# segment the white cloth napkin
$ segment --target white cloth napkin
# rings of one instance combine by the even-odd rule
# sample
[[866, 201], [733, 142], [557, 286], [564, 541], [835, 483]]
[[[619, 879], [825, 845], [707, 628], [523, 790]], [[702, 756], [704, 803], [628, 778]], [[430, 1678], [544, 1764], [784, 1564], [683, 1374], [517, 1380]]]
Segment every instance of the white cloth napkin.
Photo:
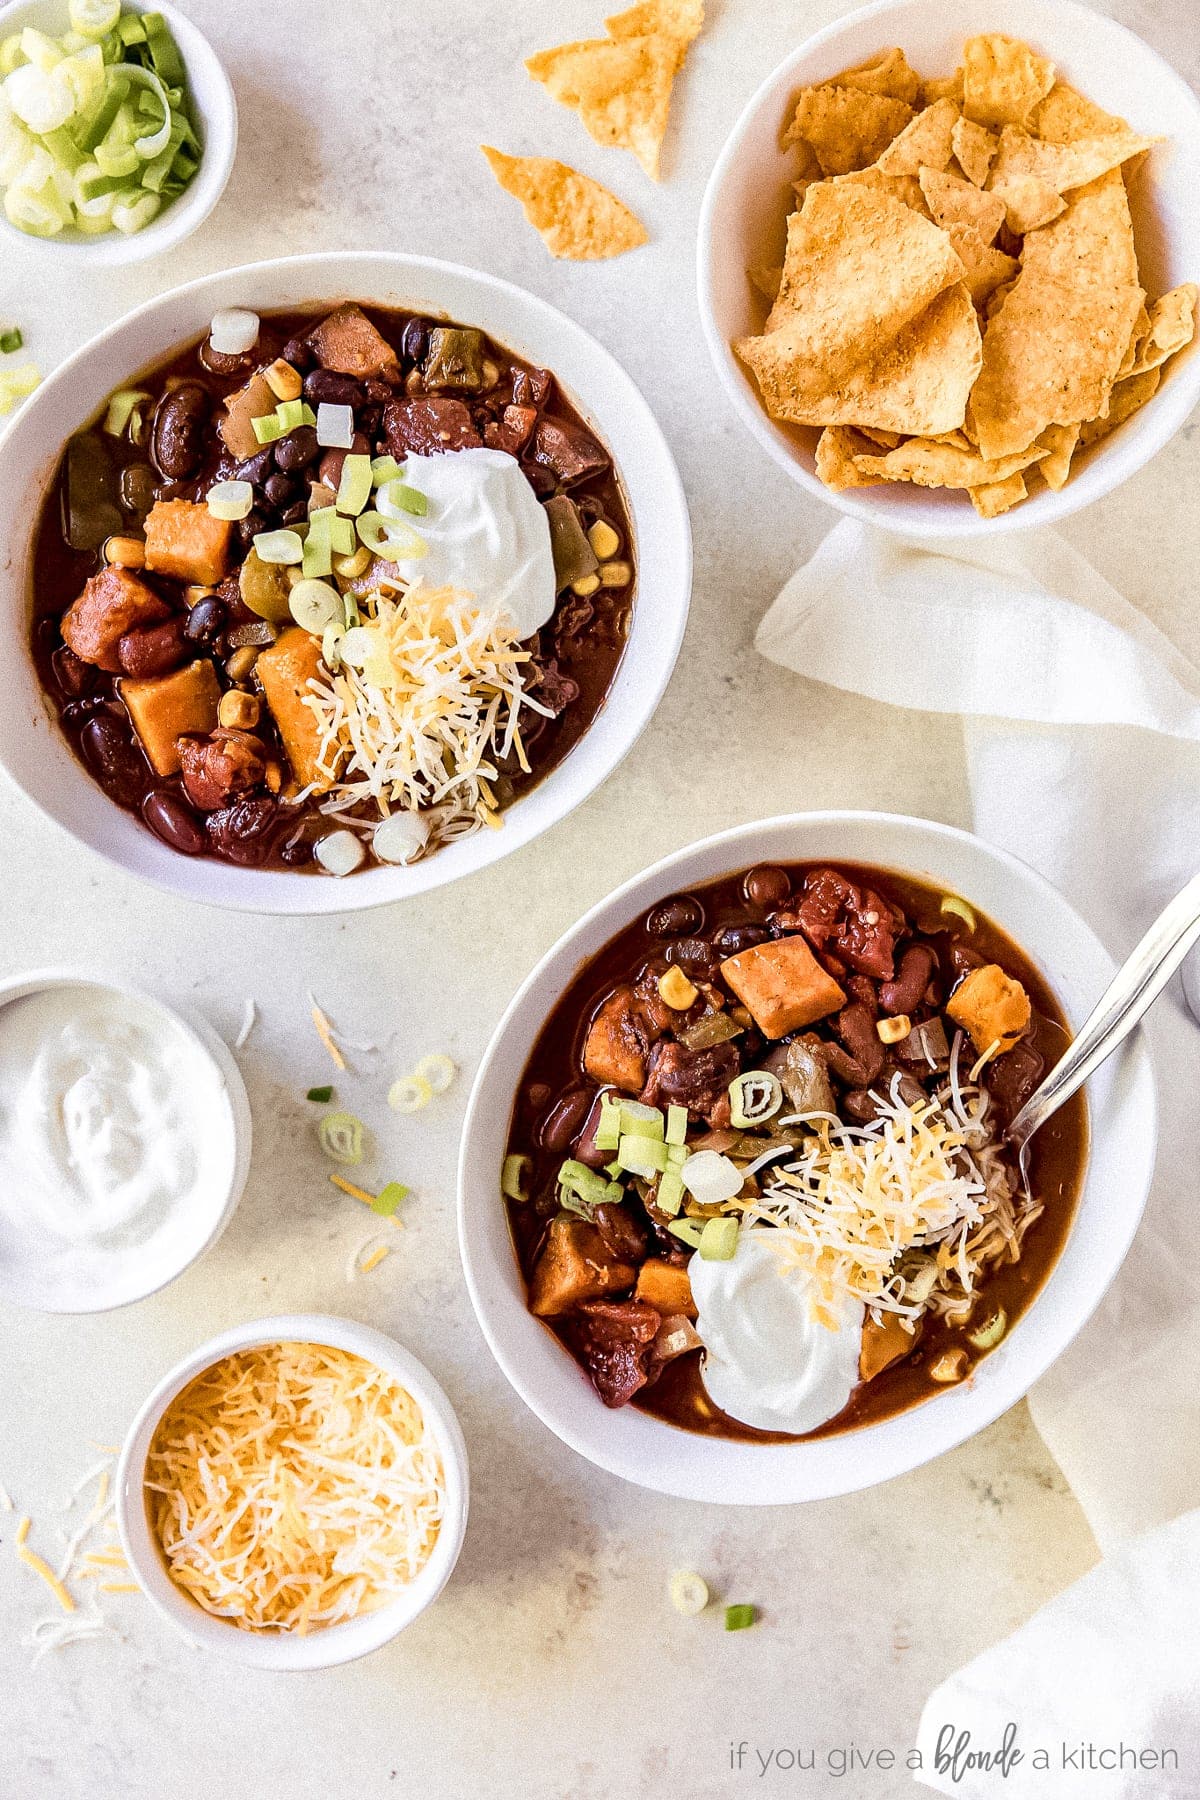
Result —
[[[811, 679], [901, 706], [962, 714], [975, 830], [1036, 866], [1071, 898], [1118, 956], [1126, 954], [1166, 901], [1200, 866], [1200, 672], [1067, 543], [1052, 533], [918, 545], [845, 520], [786, 586], [758, 628], [760, 652]], [[1104, 1551], [1200, 1505], [1200, 1302], [1193, 1298], [1195, 1192], [1194, 1097], [1200, 1089], [1200, 1035], [1172, 990], [1158, 1004], [1148, 1026], [1160, 1084], [1161, 1135], [1157, 1173], [1145, 1220], [1120, 1276], [1093, 1321], [1029, 1397], [1035, 1422], [1071, 1484]], [[1114, 1557], [932, 1696], [920, 1745], [932, 1750], [941, 1722], [969, 1729], [977, 1747], [996, 1748], [1011, 1717], [1026, 1745], [1118, 1732], [1143, 1747], [1164, 1743], [1163, 1722], [1173, 1720], [1169, 1669], [1189, 1666], [1179, 1602], [1200, 1569], [1199, 1511]], [[1088, 1770], [981, 1772], [924, 1776], [934, 1786], [968, 1800], [986, 1795], [1193, 1796], [1200, 1792], [1200, 1731], [1191, 1726], [1188, 1755], [1176, 1731], [1182, 1774]], [[1152, 1652], [1154, 1643], [1177, 1646], [1180, 1661]], [[1116, 1668], [1116, 1689], [1096, 1671]]]

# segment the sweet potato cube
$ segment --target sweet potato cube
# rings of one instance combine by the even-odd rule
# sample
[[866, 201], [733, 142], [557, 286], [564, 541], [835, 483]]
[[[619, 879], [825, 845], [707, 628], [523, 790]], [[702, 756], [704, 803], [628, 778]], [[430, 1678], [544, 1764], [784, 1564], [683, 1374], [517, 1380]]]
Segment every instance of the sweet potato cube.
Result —
[[227, 398], [224, 411], [218, 423], [218, 431], [230, 454], [240, 461], [253, 457], [262, 447], [253, 429], [253, 419], [274, 414], [277, 404], [276, 396], [261, 372], [256, 372], [245, 386]]
[[726, 982], [750, 1012], [758, 1028], [769, 1038], [780, 1038], [841, 1008], [847, 999], [840, 985], [820, 966], [806, 940], [798, 934], [754, 946], [722, 962], [721, 971]]
[[362, 379], [396, 373], [398, 366], [397, 354], [358, 306], [346, 302], [310, 332], [308, 343], [323, 368]]
[[309, 682], [323, 672], [320, 641], [298, 626], [286, 630], [275, 643], [261, 653], [254, 668], [295, 775], [301, 787], [315, 786], [317, 791], [325, 791], [331, 783], [320, 767], [321, 734], [315, 714], [305, 700]]
[[977, 1050], [982, 1054], [998, 1042], [1003, 1050], [1010, 1048], [1028, 1029], [1033, 1014], [1029, 997], [1019, 981], [1011, 977], [997, 964], [988, 964], [970, 971], [954, 992], [945, 1009], [951, 1018], [968, 1032]]
[[915, 1348], [921, 1333], [920, 1324], [912, 1331], [906, 1329], [899, 1315], [883, 1314], [882, 1322], [877, 1324], [868, 1314], [863, 1326], [859, 1364], [860, 1381], [869, 1381], [906, 1356]]
[[111, 673], [120, 672], [121, 665], [117, 650], [119, 640], [127, 631], [164, 622], [170, 615], [170, 608], [152, 589], [129, 570], [109, 564], [88, 580], [82, 591], [62, 619], [61, 630], [64, 641], [78, 657]]
[[145, 564], [148, 570], [194, 585], [214, 587], [227, 574], [232, 522], [215, 518], [206, 505], [176, 499], [156, 502], [145, 522], [146, 547]]
[[143, 748], [156, 774], [170, 776], [181, 768], [179, 736], [206, 735], [217, 728], [220, 687], [212, 663], [205, 659], [186, 665], [165, 676], [122, 680], [119, 691]]
[[687, 1267], [679, 1267], [660, 1259], [652, 1258], [642, 1264], [639, 1270], [634, 1297], [654, 1307], [665, 1317], [681, 1315], [693, 1320], [697, 1317], [697, 1308], [693, 1298]]
[[632, 988], [625, 986], [618, 989], [603, 1005], [589, 1027], [584, 1048], [584, 1068], [595, 1081], [634, 1094], [640, 1093], [646, 1081], [646, 1042], [635, 1015]]
[[598, 1299], [632, 1286], [637, 1273], [636, 1266], [615, 1256], [597, 1227], [582, 1219], [561, 1215], [553, 1220], [534, 1269], [530, 1286], [530, 1309], [540, 1317], [554, 1317], [569, 1312], [584, 1301]]

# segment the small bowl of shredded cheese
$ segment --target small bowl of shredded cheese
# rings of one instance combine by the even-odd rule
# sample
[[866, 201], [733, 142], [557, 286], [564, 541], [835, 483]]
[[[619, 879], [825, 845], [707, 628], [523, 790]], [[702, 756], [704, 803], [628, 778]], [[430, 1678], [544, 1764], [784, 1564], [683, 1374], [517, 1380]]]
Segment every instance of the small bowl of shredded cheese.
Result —
[[150, 1601], [194, 1642], [244, 1663], [279, 1669], [314, 1669], [352, 1660], [390, 1641], [434, 1601], [455, 1567], [465, 1531], [468, 1503], [467, 1454], [460, 1427], [445, 1394], [421, 1364], [385, 1334], [347, 1320], [321, 1315], [291, 1315], [251, 1322], [201, 1346], [158, 1385], [130, 1429], [117, 1474], [117, 1515], [127, 1560]]

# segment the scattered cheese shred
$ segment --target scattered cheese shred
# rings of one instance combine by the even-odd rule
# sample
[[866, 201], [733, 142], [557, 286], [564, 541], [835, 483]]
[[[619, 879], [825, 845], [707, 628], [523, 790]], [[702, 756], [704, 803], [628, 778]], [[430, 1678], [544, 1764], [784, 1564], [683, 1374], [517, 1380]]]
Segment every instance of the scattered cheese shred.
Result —
[[75, 1602], [63, 1583], [41, 1556], [29, 1548], [26, 1543], [31, 1523], [30, 1517], [24, 1516], [18, 1526], [15, 1542], [18, 1557], [29, 1567], [51, 1588], [64, 1612], [73, 1613], [76, 1609]]
[[284, 1343], [240, 1352], [213, 1365], [178, 1395], [158, 1425], [146, 1465], [149, 1514], [173, 1580], [206, 1610], [247, 1630], [307, 1631], [375, 1610], [399, 1595], [424, 1567], [439, 1534], [444, 1503], [444, 1476], [440, 1456], [415, 1399], [396, 1382], [360, 1357], [318, 1344]]
[[141, 1589], [137, 1583], [119, 1583], [109, 1582], [102, 1583], [100, 1591], [113, 1594], [141, 1593]]
[[9, 1512], [15, 1511], [15, 1505], [10, 1495], [4, 1486], [0, 1483], [0, 1509]]
[[387, 1246], [379, 1246], [365, 1258], [361, 1264], [361, 1273], [368, 1273], [376, 1267], [391, 1253]]
[[318, 1036], [337, 1069], [344, 1072], [347, 1067], [346, 1061], [336, 1041], [331, 1023], [327, 1016], [314, 1000], [311, 1009], [311, 1017]]
[[[378, 1196], [337, 1174], [330, 1174], [328, 1180], [339, 1190], [362, 1203], [373, 1207], [376, 1203]], [[403, 1228], [403, 1221], [397, 1212], [390, 1215], [392, 1227]]]

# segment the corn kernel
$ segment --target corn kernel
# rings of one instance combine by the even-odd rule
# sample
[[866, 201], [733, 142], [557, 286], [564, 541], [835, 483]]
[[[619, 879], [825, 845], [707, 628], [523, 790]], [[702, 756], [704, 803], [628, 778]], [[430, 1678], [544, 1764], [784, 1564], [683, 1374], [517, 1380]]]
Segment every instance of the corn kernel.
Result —
[[264, 378], [274, 394], [281, 402], [300, 398], [302, 393], [302, 380], [298, 372], [291, 364], [280, 357], [264, 371]]
[[698, 990], [677, 965], [673, 965], [659, 978], [658, 989], [661, 997], [666, 1004], [676, 1010], [684, 1011], [692, 1006], [698, 997]]
[[216, 596], [216, 587], [192, 584], [184, 588], [184, 598], [189, 610], [204, 600]]
[[225, 663], [226, 671], [232, 680], [238, 681], [246, 679], [254, 669], [261, 647], [253, 645], [244, 645], [234, 650]]
[[365, 546], [361, 546], [351, 555], [332, 558], [332, 567], [335, 574], [344, 579], [356, 579], [367, 571], [371, 561], [371, 553]]
[[632, 579], [632, 565], [625, 561], [610, 561], [602, 564], [599, 573], [600, 584], [607, 588], [619, 588], [628, 586]]
[[[267, 762], [265, 766], [265, 782], [269, 792], [279, 795], [284, 789], [284, 772], [281, 764], [273, 759]], [[289, 784], [293, 793], [300, 791], [294, 782]]]
[[252, 730], [258, 725], [261, 710], [259, 699], [239, 689], [230, 689], [222, 695], [218, 707], [218, 724], [225, 729]]
[[605, 520], [596, 520], [586, 533], [592, 549], [599, 561], [603, 562], [613, 557], [621, 545], [618, 533]]
[[112, 536], [106, 541], [103, 552], [106, 563], [130, 569], [139, 570], [145, 566], [145, 543], [141, 540], [123, 536]]
[[592, 574], [581, 578], [571, 584], [571, 592], [578, 597], [587, 598], [597, 592], [601, 584], [599, 574]]
[[912, 1030], [911, 1021], [908, 1015], [898, 1015], [877, 1021], [876, 1028], [879, 1039], [886, 1044], [896, 1043], [907, 1037]]
[[943, 1352], [928, 1368], [929, 1378], [941, 1384], [953, 1384], [962, 1380], [967, 1371], [967, 1355], [962, 1349], [952, 1349]]

